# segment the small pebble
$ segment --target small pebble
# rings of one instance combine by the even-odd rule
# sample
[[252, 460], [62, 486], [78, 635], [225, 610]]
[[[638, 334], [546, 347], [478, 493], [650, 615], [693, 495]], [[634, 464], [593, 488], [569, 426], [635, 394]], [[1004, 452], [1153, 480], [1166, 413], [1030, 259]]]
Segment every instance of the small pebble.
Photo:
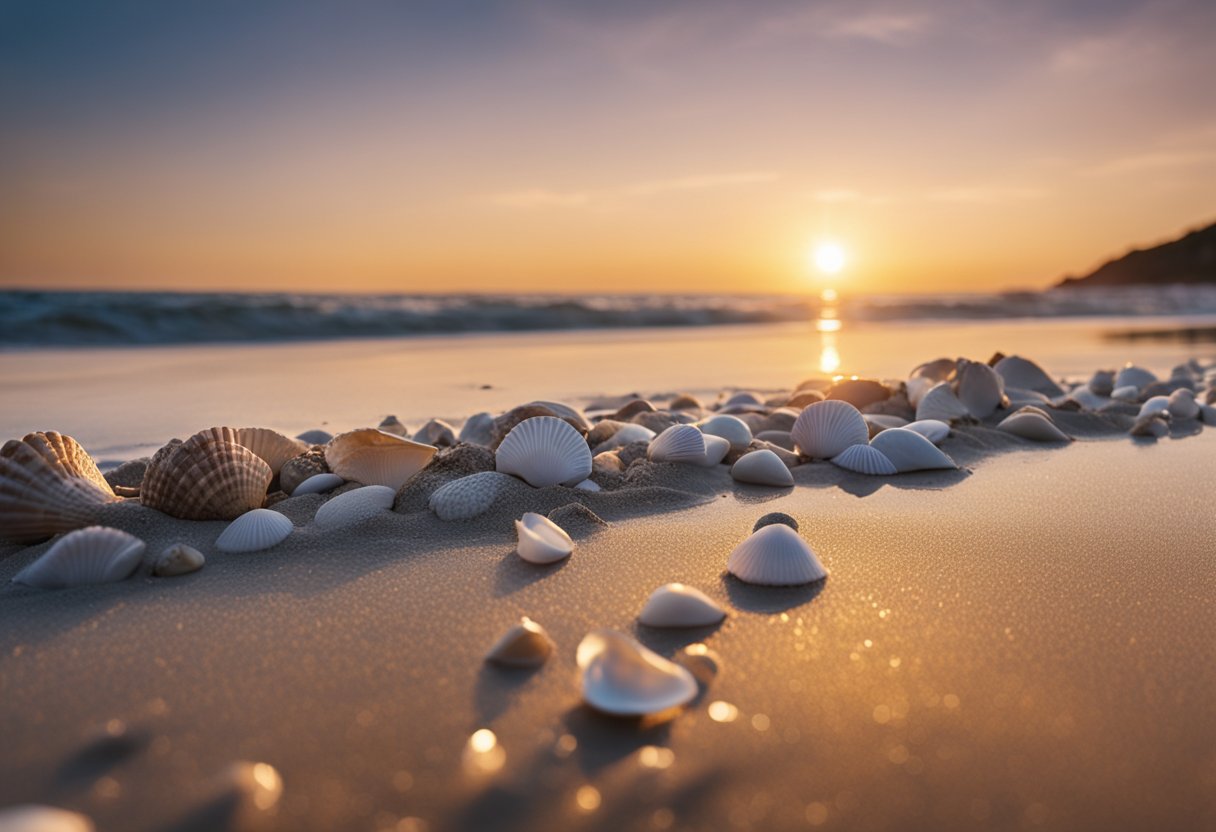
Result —
[[203, 554], [197, 550], [187, 545], [179, 543], [170, 546], [163, 551], [156, 561], [152, 571], [154, 575], [164, 577], [171, 577], [190, 573], [201, 569], [205, 562]]
[[798, 522], [789, 515], [779, 512], [773, 512], [763, 516], [757, 520], [753, 528], [754, 532], [765, 526], [776, 524], [783, 524], [788, 526], [795, 530], [799, 528]]

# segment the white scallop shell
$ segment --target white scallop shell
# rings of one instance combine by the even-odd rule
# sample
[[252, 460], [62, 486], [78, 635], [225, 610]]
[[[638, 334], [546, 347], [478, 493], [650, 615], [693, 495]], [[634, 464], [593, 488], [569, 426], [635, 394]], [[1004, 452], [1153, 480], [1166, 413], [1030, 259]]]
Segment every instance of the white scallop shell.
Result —
[[982, 420], [993, 414], [1003, 401], [1003, 384], [1000, 376], [986, 364], [968, 361], [964, 364], [960, 361], [961, 368], [956, 387], [956, 395], [973, 418]]
[[735, 416], [727, 414], [713, 416], [697, 424], [703, 434], [721, 437], [728, 441], [732, 450], [739, 451], [747, 448], [753, 439], [752, 432], [747, 423]]
[[803, 455], [818, 459], [829, 459], [838, 455], [848, 446], [869, 442], [868, 426], [858, 409], [849, 403], [838, 400], [827, 400], [810, 404], [802, 410], [790, 431], [797, 448]]
[[884, 476], [898, 474], [897, 470], [893, 463], [879, 450], [869, 445], [855, 445], [847, 448], [831, 460], [832, 463], [844, 469], [858, 473], [874, 476]]
[[618, 716], [643, 716], [657, 713], [684, 705], [698, 695], [697, 681], [688, 670], [654, 653], [623, 634], [612, 630], [597, 630], [586, 635], [578, 647], [576, 659], [582, 671], [582, 689], [584, 701], [599, 711]]
[[764, 449], [748, 453], [740, 457], [731, 468], [731, 476], [736, 480], [742, 482], [775, 487], [789, 487], [795, 483], [789, 469], [773, 451]]
[[665, 462], [700, 464], [706, 459], [706, 443], [704, 434], [693, 425], [673, 425], [663, 431], [651, 441], [647, 451], [648, 459], [654, 462]]
[[573, 551], [574, 543], [566, 532], [557, 524], [540, 514], [529, 512], [524, 514], [521, 520], [515, 521], [518, 540], [516, 551], [522, 559], [531, 563], [544, 565], [555, 562], [569, 556]]
[[807, 584], [824, 579], [828, 573], [808, 544], [789, 526], [777, 523], [762, 527], [754, 532], [731, 552], [727, 561], [727, 570], [745, 583], [773, 586], [790, 586]]
[[1140, 397], [1140, 388], [1134, 385], [1117, 386], [1110, 395], [1110, 398], [1119, 401], [1133, 403], [1138, 402]]
[[950, 434], [951, 428], [946, 422], [934, 419], [920, 419], [906, 424], [905, 429], [912, 430], [920, 434], [936, 445], [940, 445]]
[[53, 589], [121, 581], [133, 573], [139, 565], [146, 546], [144, 541], [118, 529], [96, 526], [91, 526], [68, 533], [53, 544], [47, 552], [23, 569], [12, 579], [14, 583], [46, 589]]
[[705, 453], [698, 464], [705, 467], [711, 467], [721, 463], [726, 456], [731, 450], [731, 446], [728, 440], [721, 437], [710, 435], [704, 435], [703, 440], [705, 444]]
[[1025, 409], [1007, 417], [997, 425], [997, 429], [1037, 442], [1065, 442], [1072, 441], [1072, 437], [1066, 434], [1046, 415], [1042, 413]]
[[242, 515], [228, 525], [214, 543], [219, 551], [230, 553], [243, 553], [261, 551], [277, 545], [289, 536], [294, 528], [292, 521], [281, 513], [268, 509], [254, 509]]
[[1114, 371], [1100, 370], [1095, 372], [1087, 384], [1087, 388], [1093, 393], [1103, 397], [1109, 397], [1114, 390], [1115, 376]]
[[652, 593], [639, 615], [639, 622], [647, 626], [664, 628], [709, 626], [721, 622], [727, 614], [714, 600], [699, 590], [680, 583], [671, 583], [660, 587]]
[[392, 487], [377, 485], [368, 485], [332, 497], [317, 510], [314, 521], [320, 529], [334, 529], [348, 527], [372, 518], [391, 508], [395, 498], [395, 491]]
[[1153, 396], [1143, 403], [1138, 415], [1141, 418], [1153, 415], [1161, 415], [1168, 419], [1171, 414], [1168, 396]]
[[58, 808], [33, 804], [11, 806], [0, 809], [0, 831], [5, 832], [94, 832], [95, 826], [87, 816]]
[[163, 550], [156, 560], [153, 567], [153, 574], [162, 577], [170, 577], [190, 573], [201, 569], [205, 564], [205, 559], [202, 553], [186, 544], [178, 543], [170, 546]]
[[379, 430], [367, 428], [337, 435], [325, 448], [325, 459], [331, 471], [346, 480], [359, 482], [367, 486], [387, 486], [395, 491], [430, 462], [438, 448], [416, 442]]
[[477, 473], [454, 480], [435, 490], [430, 496], [429, 507], [441, 519], [447, 521], [472, 519], [482, 514], [490, 508], [507, 485], [514, 480], [510, 475], [491, 470]]
[[1129, 363], [1117, 373], [1114, 383], [1114, 388], [1117, 389], [1128, 386], [1136, 387], [1138, 391], [1149, 384], [1158, 380], [1156, 375], [1147, 369], [1136, 366]]
[[905, 428], [884, 431], [876, 436], [871, 443], [872, 447], [882, 452], [901, 473], [925, 470], [950, 469], [957, 469], [957, 465], [931, 442], [919, 433]]
[[1199, 406], [1195, 400], [1193, 391], [1187, 389], [1177, 389], [1168, 396], [1168, 410], [1173, 417], [1181, 419], [1194, 419], [1199, 417], [1200, 413]]
[[592, 470], [592, 454], [582, 435], [571, 425], [559, 418], [550, 416], [538, 416], [523, 420], [510, 430], [495, 452], [496, 470], [520, 477], [534, 487], [543, 488], [559, 485], [572, 486], [587, 478]]
[[1061, 395], [1064, 391], [1042, 368], [1033, 361], [1015, 355], [1002, 358], [993, 368], [996, 373], [1001, 376], [1006, 387], [1019, 388], [1038, 392], [1051, 396]]
[[916, 413], [916, 421], [933, 420], [949, 423], [959, 419], [967, 418], [970, 414], [967, 408], [954, 393], [948, 382], [940, 382], [924, 394], [917, 406]]
[[312, 494], [328, 493], [346, 482], [341, 476], [333, 473], [320, 473], [308, 477], [297, 486], [292, 493], [292, 497]]
[[502, 635], [486, 655], [486, 660], [495, 663], [512, 667], [536, 667], [544, 663], [555, 650], [555, 644], [543, 627], [526, 616]]

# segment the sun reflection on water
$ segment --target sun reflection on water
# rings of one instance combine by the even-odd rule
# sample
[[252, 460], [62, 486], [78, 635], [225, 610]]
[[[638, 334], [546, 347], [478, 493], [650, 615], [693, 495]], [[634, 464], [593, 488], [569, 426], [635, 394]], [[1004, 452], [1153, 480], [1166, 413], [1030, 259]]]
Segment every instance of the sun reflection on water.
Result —
[[838, 294], [835, 289], [829, 287], [822, 290], [820, 297], [821, 302], [819, 318], [816, 322], [816, 329], [820, 334], [819, 371], [828, 374], [834, 374], [842, 364], [837, 347], [836, 333], [843, 327], [837, 309]]

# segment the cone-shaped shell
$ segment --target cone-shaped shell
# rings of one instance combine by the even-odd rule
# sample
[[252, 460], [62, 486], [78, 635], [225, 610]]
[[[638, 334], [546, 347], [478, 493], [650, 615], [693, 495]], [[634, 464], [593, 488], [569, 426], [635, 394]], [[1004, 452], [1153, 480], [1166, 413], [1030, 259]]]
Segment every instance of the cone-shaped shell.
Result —
[[573, 552], [574, 544], [568, 534], [555, 523], [542, 515], [529, 512], [524, 514], [521, 520], [515, 521], [518, 539], [516, 551], [522, 559], [531, 563], [544, 565], [555, 562], [567, 557]]
[[905, 428], [883, 431], [871, 441], [871, 446], [880, 451], [887, 457], [900, 473], [925, 470], [948, 469], [957, 469], [957, 465], [931, 442], [919, 433]]
[[25, 435], [23, 441], [43, 456], [51, 466], [64, 476], [86, 480], [98, 488], [102, 493], [113, 495], [113, 490], [98, 468], [94, 460], [74, 438], [54, 431], [40, 431]]
[[960, 361], [960, 370], [955, 392], [958, 398], [973, 418], [981, 420], [993, 414], [1003, 401], [1003, 385], [1000, 376], [986, 364], [968, 361], [964, 364]]
[[965, 405], [958, 398], [948, 382], [941, 382], [926, 392], [921, 398], [916, 410], [916, 421], [933, 420], [948, 423], [969, 417], [970, 413]]
[[119, 499], [110, 490], [103, 491], [88, 478], [70, 475], [56, 456], [49, 460], [44, 445], [35, 446], [26, 441], [10, 440], [0, 450], [0, 539], [21, 543], [39, 542], [59, 533], [87, 526], [98, 521], [102, 507]]
[[262, 506], [273, 473], [265, 462], [236, 441], [236, 433], [231, 428], [219, 427], [202, 431], [180, 444], [171, 444], [157, 452], [145, 473], [140, 490], [140, 503], [175, 517], [190, 520], [231, 520], [245, 512]]
[[243, 553], [261, 551], [277, 545], [290, 535], [294, 527], [290, 519], [278, 512], [268, 509], [255, 509], [242, 515], [232, 522], [217, 538], [215, 545], [219, 551], [231, 553]]
[[730, 573], [746, 583], [773, 586], [791, 586], [807, 584], [821, 580], [829, 574], [808, 544], [791, 527], [781, 524], [762, 526], [735, 548], [728, 557], [727, 568]]
[[315, 525], [323, 529], [336, 529], [354, 525], [379, 515], [391, 508], [395, 498], [395, 492], [390, 486], [369, 485], [332, 497], [319, 508], [314, 518]]
[[1156, 375], [1149, 370], [1128, 364], [1118, 372], [1115, 378], [1114, 385], [1115, 390], [1130, 386], [1140, 390], [1158, 380]]
[[732, 450], [738, 451], [746, 449], [752, 441], [752, 432], [747, 423], [735, 416], [727, 414], [713, 416], [697, 424], [703, 434], [721, 437], [728, 441]]
[[1041, 367], [1031, 360], [1016, 356], [1007, 356], [996, 363], [993, 369], [1002, 379], [1005, 386], [1035, 391], [1050, 396], [1060, 396], [1064, 391]]
[[1025, 409], [1009, 416], [997, 425], [997, 429], [1010, 433], [1035, 442], [1067, 442], [1073, 439], [1062, 431], [1043, 413]]
[[698, 694], [697, 680], [686, 669], [654, 653], [623, 634], [610, 630], [597, 630], [588, 634], [579, 645], [576, 658], [582, 674], [583, 699], [592, 707], [607, 714], [630, 717], [654, 714], [684, 705]]
[[71, 532], [55, 542], [45, 554], [22, 570], [13, 578], [13, 582], [39, 588], [51, 589], [121, 581], [130, 575], [139, 565], [146, 547], [142, 540], [117, 529], [93, 526]]
[[705, 436], [695, 425], [673, 425], [663, 431], [651, 441], [647, 451], [648, 459], [654, 462], [665, 462], [695, 464], [700, 464], [706, 459], [706, 447]]
[[343, 478], [333, 473], [319, 473], [309, 477], [299, 484], [291, 493], [292, 497], [313, 494], [327, 493], [346, 483]]
[[347, 480], [359, 482], [368, 485], [386, 486], [396, 491], [408, 480], [427, 465], [436, 452], [437, 448], [378, 430], [368, 428], [337, 435], [325, 448], [325, 459], [331, 471]]
[[924, 419], [909, 423], [903, 428], [919, 433], [934, 444], [939, 446], [950, 434], [951, 427], [945, 422], [934, 419]]
[[95, 826], [87, 816], [58, 808], [34, 804], [8, 806], [0, 810], [0, 832], [94, 832]]
[[740, 457], [731, 468], [731, 476], [736, 480], [742, 482], [777, 487], [788, 487], [793, 485], [794, 481], [790, 470], [772, 450], [763, 449], [748, 453]]
[[650, 627], [668, 628], [709, 626], [721, 622], [727, 614], [714, 600], [699, 590], [680, 583], [671, 583], [660, 587], [652, 593], [639, 615], [639, 622]]
[[703, 440], [705, 444], [705, 453], [699, 464], [706, 467], [711, 467], [721, 463], [731, 449], [729, 441], [721, 437], [710, 435], [704, 435]]
[[293, 439], [268, 428], [240, 428], [235, 431], [237, 443], [245, 447], [265, 462], [271, 469], [273, 475], [277, 476], [287, 461], [309, 450], [309, 445], [297, 439]]
[[894, 464], [879, 450], [869, 445], [855, 445], [847, 448], [830, 461], [843, 469], [866, 475], [875, 476], [888, 476], [898, 473]]
[[553, 416], [536, 416], [520, 422], [505, 436], [495, 452], [496, 471], [517, 476], [538, 489], [559, 485], [572, 486], [587, 478], [592, 470], [592, 455], [582, 435], [566, 421]]
[[1183, 419], [1194, 419], [1199, 417], [1200, 411], [1193, 392], [1188, 389], [1179, 389], [1171, 393], [1168, 398], [1168, 409], [1172, 417]]
[[802, 410], [790, 431], [797, 448], [803, 455], [818, 459], [829, 459], [838, 455], [848, 446], [869, 442], [869, 430], [867, 424], [859, 411], [851, 404], [838, 400], [826, 400], [810, 404]]
[[486, 655], [486, 661], [512, 667], [537, 667], [544, 663], [554, 651], [555, 644], [542, 626], [527, 617], [522, 617], [519, 623], [510, 628], [494, 645]]
[[495, 471], [484, 471], [454, 480], [435, 490], [429, 500], [429, 507], [442, 520], [451, 521], [472, 519], [482, 514], [490, 508], [504, 488], [514, 480], [511, 476]]

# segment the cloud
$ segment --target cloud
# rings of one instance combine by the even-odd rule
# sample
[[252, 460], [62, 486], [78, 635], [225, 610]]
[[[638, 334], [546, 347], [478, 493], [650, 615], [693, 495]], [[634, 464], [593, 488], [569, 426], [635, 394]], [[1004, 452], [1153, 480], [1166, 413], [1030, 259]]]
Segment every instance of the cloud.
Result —
[[838, 19], [827, 28], [829, 34], [839, 37], [847, 37], [871, 40], [892, 45], [905, 42], [920, 34], [927, 27], [928, 17], [921, 14], [905, 14], [885, 12], [879, 12]]
[[881, 194], [870, 194], [846, 188], [829, 188], [813, 192], [812, 197], [818, 202], [824, 204], [849, 204], [882, 205], [895, 201], [893, 196]]
[[1100, 165], [1086, 169], [1082, 172], [1090, 176], [1113, 176], [1144, 171], [1183, 167], [1207, 163], [1216, 160], [1216, 150], [1171, 149], [1154, 151], [1124, 156], [1112, 159]]
[[925, 195], [925, 199], [931, 202], [978, 205], [983, 204], [997, 204], [1027, 201], [1041, 198], [1047, 195], [1046, 191], [1038, 188], [978, 185], [949, 188], [930, 192]]
[[644, 198], [679, 192], [694, 191], [750, 185], [774, 181], [779, 177], [774, 171], [744, 171], [727, 173], [694, 175], [677, 178], [640, 181], [607, 188], [564, 191], [535, 188], [491, 194], [484, 198], [497, 205], [515, 208], [575, 207], [633, 198]]

